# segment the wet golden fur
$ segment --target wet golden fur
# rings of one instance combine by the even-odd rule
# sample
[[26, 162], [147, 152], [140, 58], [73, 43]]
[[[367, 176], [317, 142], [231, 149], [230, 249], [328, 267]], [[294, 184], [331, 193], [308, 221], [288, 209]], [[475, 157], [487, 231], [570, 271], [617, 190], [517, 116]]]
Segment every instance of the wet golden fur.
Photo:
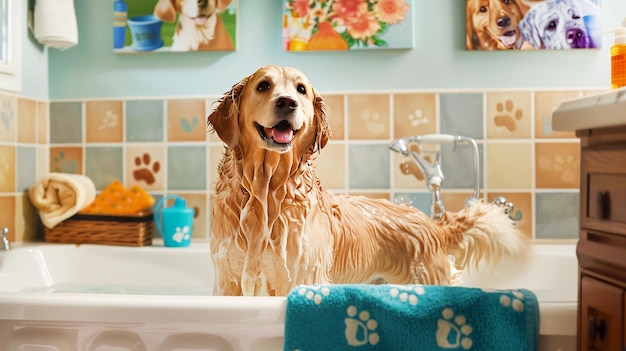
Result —
[[[216, 272], [215, 295], [285, 295], [298, 284], [387, 282], [396, 284], [411, 283], [450, 284], [449, 254], [455, 255], [459, 269], [483, 259], [494, 260], [503, 255], [522, 251], [525, 241], [511, 220], [495, 205], [482, 203], [457, 213], [446, 213], [441, 221], [434, 221], [421, 211], [409, 206], [360, 196], [338, 195], [325, 191], [315, 173], [314, 160], [328, 141], [330, 134], [322, 98], [306, 77], [297, 69], [272, 66], [266, 66], [238, 82], [223, 97], [208, 118], [209, 127], [216, 132], [226, 146], [218, 171], [219, 176], [212, 201], [212, 222], [211, 249]], [[266, 134], [283, 119], [296, 132], [291, 143], [277, 143]]]
[[[523, 41], [518, 26], [526, 12], [529, 10], [529, 6], [521, 0], [511, 0], [507, 1], [499, 0], [466, 0], [466, 48], [472, 50], [517, 49], [532, 49], [531, 45]], [[514, 44], [508, 45], [500, 39], [506, 34], [515, 36]]]

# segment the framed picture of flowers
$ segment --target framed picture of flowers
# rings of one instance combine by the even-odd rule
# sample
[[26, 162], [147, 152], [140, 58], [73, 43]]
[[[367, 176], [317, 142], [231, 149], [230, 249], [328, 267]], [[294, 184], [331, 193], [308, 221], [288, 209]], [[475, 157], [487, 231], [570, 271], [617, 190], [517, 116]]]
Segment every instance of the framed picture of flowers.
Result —
[[414, 44], [413, 7], [413, 0], [283, 0], [282, 33], [282, 42], [284, 50], [289, 51], [327, 50], [369, 50], [392, 49], [412, 49]]
[[512, 0], [504, 1], [466, 0], [466, 49], [471, 50], [549, 50], [572, 49], [594, 49], [601, 47], [601, 0]]

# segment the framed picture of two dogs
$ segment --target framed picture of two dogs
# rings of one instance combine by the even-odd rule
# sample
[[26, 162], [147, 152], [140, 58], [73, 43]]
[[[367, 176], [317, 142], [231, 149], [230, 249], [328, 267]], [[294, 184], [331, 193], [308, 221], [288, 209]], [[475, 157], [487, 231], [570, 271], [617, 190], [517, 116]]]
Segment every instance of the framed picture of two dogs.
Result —
[[[601, 0], [465, 0], [466, 50], [519, 50], [592, 49], [601, 47]], [[237, 31], [237, 0], [115, 0], [114, 5], [113, 41], [114, 51], [123, 53], [183, 51], [231, 51], [236, 49]], [[368, 1], [368, 12], [363, 18], [377, 19], [376, 33], [366, 37], [364, 31], [356, 32], [345, 19], [333, 15], [332, 11], [339, 11], [343, 0], [283, 0], [282, 29], [283, 48], [287, 51], [298, 51], [304, 48], [310, 50], [317, 44], [319, 50], [374, 49], [409, 49], [413, 47], [412, 5], [414, 0], [386, 0]], [[308, 23], [312, 29], [304, 43], [300, 43], [298, 33], [291, 28], [295, 22], [305, 29]], [[345, 32], [337, 31], [337, 17]], [[323, 39], [310, 40], [317, 35]], [[325, 15], [327, 22], [320, 19]]]
[[529, 50], [574, 49], [592, 49], [601, 47], [601, 0], [466, 0], [466, 49], [471, 50]]

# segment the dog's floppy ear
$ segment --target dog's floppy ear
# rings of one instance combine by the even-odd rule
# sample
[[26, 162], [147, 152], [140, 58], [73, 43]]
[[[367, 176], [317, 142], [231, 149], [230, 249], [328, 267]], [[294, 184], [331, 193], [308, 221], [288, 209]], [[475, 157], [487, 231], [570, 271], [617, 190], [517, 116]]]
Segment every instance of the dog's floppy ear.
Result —
[[250, 76], [248, 76], [237, 83], [217, 101], [218, 105], [208, 117], [207, 119], [207, 123], [210, 130], [216, 132], [222, 141], [227, 144], [229, 148], [234, 149], [239, 142], [239, 124], [238, 126], [240, 100], [241, 94]]
[[331, 131], [326, 118], [326, 108], [323, 99], [317, 91], [316, 89], [313, 89], [314, 99], [314, 121], [316, 128], [316, 138], [315, 142], [314, 151], [318, 151], [325, 147], [327, 143], [331, 133]]
[[519, 24], [518, 27], [523, 39], [528, 42], [536, 49], [542, 48], [542, 42], [539, 31], [535, 23], [535, 18], [536, 12], [531, 8], [522, 19]]
[[177, 0], [159, 0], [154, 9], [154, 15], [159, 19], [166, 22], [174, 22], [176, 19], [176, 10], [175, 6], [173, 2]]

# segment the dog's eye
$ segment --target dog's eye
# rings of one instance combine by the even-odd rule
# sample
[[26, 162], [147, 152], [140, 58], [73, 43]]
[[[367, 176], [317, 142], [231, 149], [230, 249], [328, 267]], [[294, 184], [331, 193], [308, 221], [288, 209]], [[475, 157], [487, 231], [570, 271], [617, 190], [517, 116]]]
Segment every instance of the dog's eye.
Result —
[[306, 94], [307, 92], [306, 87], [302, 84], [298, 84], [297, 89], [298, 92], [302, 94]]
[[509, 0], [503, 0], [503, 2], [505, 5], [509, 5]]
[[257, 89], [259, 91], [265, 91], [269, 90], [270, 86], [269, 82], [263, 81], [258, 84]]
[[548, 25], [546, 26], [546, 30], [550, 30], [552, 31], [556, 30], [557, 24], [557, 22], [555, 21], [550, 21]]
[[487, 8], [485, 6], [481, 6], [479, 11], [482, 13], [483, 13], [487, 12]]

